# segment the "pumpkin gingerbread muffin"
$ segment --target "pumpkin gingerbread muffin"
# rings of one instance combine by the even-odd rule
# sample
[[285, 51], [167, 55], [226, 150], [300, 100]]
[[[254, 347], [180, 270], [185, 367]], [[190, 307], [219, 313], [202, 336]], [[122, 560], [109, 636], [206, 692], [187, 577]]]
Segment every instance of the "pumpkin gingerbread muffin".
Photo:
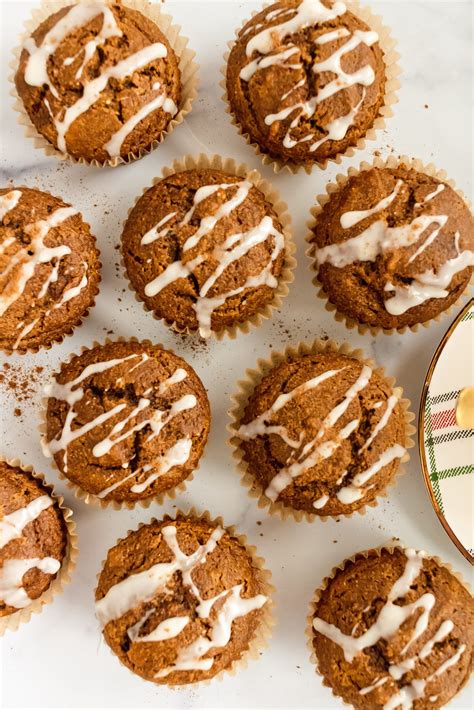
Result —
[[181, 80], [178, 60], [167, 39], [157, 25], [140, 12], [123, 4], [97, 1], [93, 3], [81, 2], [60, 9], [41, 23], [24, 43], [15, 80], [17, 91], [27, 113], [38, 132], [59, 151], [74, 158], [103, 163], [111, 159], [138, 155], [160, 137], [179, 110], [181, 95]]
[[180, 685], [211, 679], [219, 673], [229, 669], [257, 644], [261, 646], [268, 619], [270, 602], [267, 575], [248, 547], [230, 530], [204, 517], [180, 515], [174, 520], [167, 517], [162, 521], [154, 521], [129, 534], [110, 549], [100, 575], [96, 593], [96, 611], [106, 641], [123, 664], [145, 679], [159, 684]]

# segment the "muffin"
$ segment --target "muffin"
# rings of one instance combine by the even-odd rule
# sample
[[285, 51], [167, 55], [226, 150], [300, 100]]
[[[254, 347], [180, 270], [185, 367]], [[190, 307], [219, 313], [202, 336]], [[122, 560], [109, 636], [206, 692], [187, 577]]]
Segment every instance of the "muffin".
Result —
[[212, 168], [196, 168], [171, 174], [160, 180], [143, 194], [130, 213], [122, 234], [122, 251], [128, 277], [138, 296], [154, 314], [179, 330], [197, 331], [205, 338], [238, 324], [246, 322], [258, 313], [262, 313], [275, 299], [283, 273], [286, 255], [283, 227], [273, 206], [250, 180]]
[[166, 516], [163, 521], [154, 521], [129, 534], [110, 549], [100, 575], [95, 595], [97, 616], [102, 627], [105, 640], [122, 663], [142, 678], [159, 684], [180, 685], [211, 679], [219, 673], [230, 668], [251, 650], [262, 645], [263, 632], [268, 620], [270, 606], [268, 576], [243, 540], [217, 522], [201, 517], [178, 515], [175, 521]]
[[181, 79], [178, 59], [167, 38], [154, 22], [140, 12], [120, 3], [93, 2], [87, 3], [80, 2], [60, 9], [45, 19], [24, 42], [15, 79], [18, 94], [31, 121], [38, 132], [59, 151], [77, 160], [105, 162], [111, 159], [134, 157], [147, 150], [160, 138], [179, 109], [181, 98]]
[[106, 504], [110, 502], [132, 506], [137, 501], [159, 497], [182, 483], [197, 466], [207, 440], [210, 424], [210, 411], [206, 390], [194, 370], [182, 359], [171, 352], [149, 342], [112, 342], [87, 349], [64, 364], [45, 390], [47, 397], [44, 431], [42, 443], [45, 456], [52, 457], [59, 471], [89, 500]]
[[312, 658], [324, 680], [344, 701], [361, 710], [398, 709], [433, 710], [444, 706], [468, 681], [472, 668], [474, 637], [474, 602], [469, 592], [450, 570], [436, 559], [411, 549], [394, 548], [358, 554], [333, 572], [316, 594], [309, 615]]
[[355, 145], [373, 126], [384, 104], [386, 68], [378, 34], [363, 21], [347, 9], [344, 3], [313, 0], [285, 0], [270, 5], [250, 19], [238, 33], [227, 62], [226, 83], [227, 96], [231, 111], [242, 132], [265, 153], [276, 159], [298, 165], [324, 164]]
[[392, 330], [424, 323], [436, 317], [457, 301], [469, 283], [474, 263], [474, 241], [473, 220], [467, 205], [450, 185], [433, 176], [421, 172], [402, 162], [392, 167], [371, 167], [351, 176], [333, 191], [318, 213], [309, 238], [311, 245], [310, 251], [317, 277], [329, 301], [344, 317], [370, 328]]
[[[50, 490], [28, 472], [0, 460], [0, 618], [10, 616], [28, 607], [45, 594], [58, 574], [65, 559], [68, 545], [68, 535], [65, 520], [57, 501], [52, 498]], [[3, 626], [0, 620], [0, 631]]]
[[9, 352], [14, 351], [37, 350], [61, 339], [78, 325], [94, 303], [100, 279], [99, 254], [89, 228], [78, 211], [59, 198], [38, 190], [22, 188], [0, 188], [0, 348]]
[[243, 392], [234, 415], [232, 442], [246, 472], [246, 479], [260, 496], [260, 504], [270, 506], [270, 512], [290, 513], [295, 517], [348, 515], [374, 502], [395, 476], [408, 445], [406, 403], [401, 401], [402, 389], [392, 387], [380, 370], [335, 348], [318, 350], [315, 343], [312, 352], [292, 351], [254, 374], [251, 382], [243, 383]]

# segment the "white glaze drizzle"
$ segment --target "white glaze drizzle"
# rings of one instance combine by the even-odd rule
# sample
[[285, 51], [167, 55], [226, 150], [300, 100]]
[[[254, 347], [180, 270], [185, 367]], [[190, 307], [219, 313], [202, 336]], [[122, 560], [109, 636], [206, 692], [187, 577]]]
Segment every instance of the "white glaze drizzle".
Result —
[[415, 203], [415, 207], [420, 207], [424, 204], [432, 200], [446, 188], [446, 184], [440, 183], [436, 188], [435, 190], [429, 193], [424, 197], [422, 202], [420, 203]]
[[285, 427], [278, 425], [273, 425], [268, 422], [272, 417], [296, 397], [319, 386], [323, 382], [341, 372], [343, 368], [335, 370], [329, 370], [299, 385], [289, 392], [280, 394], [269, 408], [248, 424], [243, 424], [238, 428], [237, 436], [246, 442], [258, 436], [262, 436], [270, 434], [278, 434], [290, 447], [297, 448], [300, 444], [302, 439], [294, 440], [290, 438]]
[[[89, 376], [103, 372], [132, 359], [139, 358], [139, 362], [132, 367], [130, 371], [149, 359], [147, 354], [143, 353], [101, 362], [90, 365], [73, 381], [62, 385], [56, 382], [44, 388], [47, 396], [67, 401], [69, 408], [60, 436], [50, 441], [42, 440], [45, 455], [51, 456], [59, 451], [64, 450], [63, 466], [67, 471], [67, 449], [69, 444], [121, 412], [128, 406], [125, 402], [119, 404], [76, 429], [72, 429], [72, 424], [76, 416], [74, 405], [83, 398], [84, 390], [77, 386]], [[141, 419], [126, 429], [127, 424], [135, 420], [143, 412], [150, 408], [151, 400], [144, 396], [140, 397], [137, 405], [115, 424], [104, 438], [95, 444], [92, 450], [93, 456], [99, 458], [109, 453], [113, 447], [133, 434], [149, 426], [151, 431], [146, 439], [145, 443], [157, 437], [165, 426], [181, 412], [194, 408], [198, 404], [195, 395], [187, 394], [172, 403], [167, 411], [152, 409], [149, 416]], [[160, 476], [165, 474], [175, 466], [184, 464], [188, 460], [192, 445], [192, 438], [185, 437], [180, 439], [159, 457], [153, 465], [148, 464], [106, 487], [97, 493], [98, 497], [103, 498], [132, 478], [136, 478], [145, 473], [149, 474], [144, 482], [134, 484], [130, 490], [134, 493], [142, 493]], [[184, 380], [187, 376], [186, 370], [178, 367], [172, 375], [159, 384], [158, 395], [164, 395], [170, 387]], [[123, 467], [128, 469], [128, 463]]]
[[[96, 612], [102, 627], [113, 620], [119, 618], [138, 605], [151, 601], [156, 593], [165, 593], [168, 584], [174, 574], [179, 571], [184, 585], [188, 586], [198, 601], [196, 612], [200, 618], [208, 618], [216, 601], [225, 597], [224, 603], [216, 614], [216, 618], [209, 621], [211, 627], [208, 636], [202, 636], [180, 650], [174, 664], [160, 670], [155, 677], [164, 677], [175, 671], [190, 670], [209, 670], [215, 662], [213, 658], [204, 659], [203, 656], [212, 648], [225, 646], [231, 638], [233, 620], [263, 606], [267, 600], [267, 596], [261, 595], [246, 599], [241, 597], [242, 585], [240, 584], [225, 590], [210, 599], [203, 599], [193, 577], [194, 570], [202, 565], [224, 534], [224, 530], [218, 526], [214, 529], [205, 545], [201, 545], [190, 555], [186, 555], [179, 546], [176, 526], [171, 524], [162, 528], [161, 532], [173, 556], [172, 562], [159, 563], [144, 571], [131, 575], [109, 589], [106, 595], [96, 603]], [[140, 619], [128, 629], [128, 635], [132, 642], [154, 642], [176, 637], [191, 620], [189, 616], [171, 617], [163, 621], [147, 635], [140, 637], [139, 632], [145, 623], [155, 611], [154, 607], [145, 611]]]
[[399, 395], [391, 394], [386, 401], [386, 407], [384, 412], [382, 416], [374, 428], [369, 437], [362, 446], [359, 450], [359, 454], [360, 453], [370, 446], [378, 435], [383, 429], [387, 424], [393, 411], [399, 400]]
[[[264, 216], [260, 223], [245, 233], [233, 234], [227, 237], [223, 244], [215, 246], [210, 255], [199, 255], [188, 261], [175, 261], [168, 266], [156, 277], [145, 286], [145, 294], [149, 297], [153, 297], [179, 278], [188, 278], [196, 268], [208, 258], [216, 259], [218, 264], [215, 270], [200, 288], [196, 301], [193, 305], [198, 323], [199, 331], [202, 337], [210, 337], [212, 313], [228, 299], [241, 293], [246, 289], [266, 285], [271, 288], [277, 288], [278, 282], [272, 273], [273, 265], [284, 247], [284, 236], [274, 228], [272, 217]], [[207, 235], [214, 229], [219, 220], [228, 215], [245, 200], [253, 184], [245, 180], [238, 183], [202, 186], [195, 193], [192, 206], [178, 224], [177, 228], [189, 223], [198, 204], [219, 190], [237, 186], [236, 192], [219, 207], [213, 215], [206, 216], [201, 219], [197, 231], [188, 238], [183, 246], [183, 254], [192, 249]], [[274, 246], [269, 261], [259, 274], [249, 277], [243, 285], [223, 294], [212, 297], [208, 295], [218, 279], [229, 265], [246, 255], [252, 248], [266, 241], [270, 237], [274, 238]], [[164, 222], [171, 218], [170, 214], [165, 217], [142, 237], [141, 244], [149, 244], [168, 233], [167, 227], [158, 231]]]
[[316, 617], [313, 622], [314, 629], [341, 647], [346, 661], [351, 664], [355, 657], [367, 648], [375, 645], [382, 639], [390, 640], [398, 631], [403, 624], [418, 610], [423, 610], [418, 617], [408, 643], [404, 648], [403, 653], [407, 651], [411, 644], [425, 632], [429, 621], [429, 615], [435, 603], [435, 596], [430, 593], [425, 593], [414, 601], [403, 606], [394, 603], [408, 594], [411, 586], [418, 576], [422, 568], [423, 560], [426, 555], [423, 551], [418, 552], [412, 549], [405, 550], [406, 560], [405, 568], [402, 574], [393, 585], [387, 597], [387, 601], [381, 609], [376, 620], [362, 635], [355, 637], [344, 633], [336, 626]]
[[151, 113], [161, 108], [167, 113], [174, 117], [178, 111], [178, 108], [173, 100], [166, 95], [166, 93], [161, 93], [142, 106], [139, 110], [124, 123], [121, 127], [109, 140], [104, 147], [110, 157], [115, 157], [120, 156], [122, 146], [125, 140], [135, 127]]
[[151, 600], [156, 593], [164, 592], [168, 583], [176, 572], [180, 570], [184, 584], [190, 587], [194, 595], [199, 597], [199, 591], [192, 580], [192, 573], [197, 566], [204, 563], [207, 557], [215, 548], [217, 543], [224, 534], [224, 530], [220, 527], [215, 528], [204, 545], [199, 545], [193, 554], [187, 556], [180, 550], [176, 556], [176, 527], [171, 524], [162, 528], [161, 532], [173, 555], [172, 562], [158, 563], [147, 569], [137, 573], [132, 574], [111, 587], [103, 598], [96, 603], [96, 613], [100, 623], [104, 627], [111, 621], [119, 618], [135, 607]]
[[385, 308], [392, 315], [400, 315], [432, 298], [446, 298], [449, 294], [448, 288], [454, 276], [469, 267], [474, 265], [474, 252], [469, 250], [460, 251], [459, 242], [460, 234], [456, 231], [455, 240], [457, 255], [443, 263], [437, 270], [431, 269], [415, 275], [411, 284], [407, 285], [394, 285], [389, 281], [383, 289], [387, 292], [394, 292], [393, 297], [385, 300]]
[[372, 369], [364, 364], [357, 379], [346, 392], [342, 401], [332, 409], [323, 421], [317, 435], [304, 446], [296, 461], [284, 467], [272, 478], [265, 491], [266, 496], [275, 501], [282, 491], [291, 483], [293, 479], [319, 463], [323, 459], [329, 458], [345, 439], [353, 433], [359, 424], [359, 420], [352, 420], [338, 433], [335, 439], [319, 443], [321, 439], [338, 421], [361, 390], [365, 388], [369, 381], [372, 374]]
[[328, 501], [329, 499], [329, 494], [325, 494], [321, 496], [321, 497], [314, 501], [313, 506], [316, 509], [320, 509], [324, 507]]
[[276, 65], [292, 69], [299, 69], [302, 67], [301, 63], [291, 64], [286, 64], [287, 59], [294, 55], [299, 53], [299, 48], [291, 44], [288, 48], [277, 53], [257, 58], [242, 68], [239, 75], [242, 80], [249, 82], [253, 75], [258, 71], [265, 68]]
[[396, 444], [382, 452], [378, 460], [372, 464], [369, 468], [355, 475], [351, 483], [339, 490], [336, 494], [339, 501], [347, 506], [360, 499], [365, 493], [364, 488], [365, 484], [375, 476], [381, 469], [390, 464], [394, 460], [402, 458], [406, 452], [405, 448], [399, 444]]
[[46, 574], [56, 574], [61, 566], [59, 561], [51, 557], [44, 558], [16, 559], [5, 559], [0, 569], [0, 599], [7, 605], [19, 609], [24, 608], [31, 604], [33, 600], [28, 595], [22, 584], [23, 578], [26, 573], [32, 569], [38, 569]]
[[4, 547], [11, 541], [21, 536], [25, 527], [39, 517], [41, 513], [53, 504], [52, 500], [47, 494], [36, 498], [23, 507], [18, 509], [11, 513], [3, 516], [0, 520], [0, 550]]
[[[82, 48], [84, 52], [84, 60], [75, 77], [79, 79], [86, 64], [93, 55], [99, 45], [108, 38], [122, 35], [111, 9], [104, 3], [82, 3], [71, 7], [65, 16], [48, 32], [38, 47], [32, 37], [26, 40], [24, 47], [29, 53], [24, 75], [26, 83], [32, 86], [47, 86], [55, 98], [59, 99], [59, 95], [48, 74], [47, 67], [48, 61], [60, 44], [71, 32], [84, 25], [98, 15], [103, 14], [103, 23], [100, 32]], [[72, 105], [64, 108], [62, 118], [52, 115], [52, 119], [57, 132], [57, 148], [63, 152], [67, 152], [66, 134], [75, 120], [93, 106], [107, 86], [110, 79], [122, 80], [156, 60], [167, 57], [167, 50], [164, 44], [158, 42], [145, 47], [113, 65], [104, 69], [100, 75], [84, 83], [81, 97]], [[145, 105], [116, 132], [104, 147], [111, 158], [120, 155], [120, 149], [126, 137], [138, 123], [152, 111], [161, 108], [173, 115], [178, 111], [173, 101], [163, 94]], [[69, 64], [74, 57], [66, 59], [65, 64]]]
[[0, 196], [0, 222], [2, 222], [7, 213], [13, 210], [17, 205], [20, 199], [22, 194], [20, 190], [13, 190]]
[[349, 229], [365, 219], [387, 208], [393, 201], [404, 184], [402, 180], [398, 180], [393, 191], [387, 196], [383, 198], [371, 208], [365, 210], [349, 211], [342, 214], [340, 218], [340, 224], [343, 229]]
[[[54, 258], [60, 259], [72, 252], [67, 245], [60, 245], [56, 247], [47, 247], [44, 241], [50, 230], [56, 227], [64, 221], [78, 213], [74, 208], [70, 207], [56, 209], [48, 218], [24, 226], [24, 232], [31, 237], [31, 242], [11, 257], [7, 266], [0, 274], [0, 278], [5, 282], [0, 297], [0, 316], [21, 296], [29, 280], [33, 275], [37, 264], [50, 262]], [[15, 276], [14, 280], [5, 281], [13, 270]]]
[[168, 233], [168, 228], [163, 226], [170, 220], [178, 213], [174, 212], [171, 212], [164, 217], [142, 237], [141, 241], [141, 245], [147, 245], [152, 243], [158, 239], [164, 236]]
[[[280, 45], [282, 39], [289, 35], [309, 26], [330, 21], [346, 12], [346, 5], [342, 2], [336, 2], [329, 8], [325, 6], [318, 0], [303, 0], [295, 9], [295, 14], [288, 20], [279, 24], [273, 25], [265, 29], [251, 38], [248, 42], [246, 48], [246, 53], [247, 57], [251, 57], [254, 51], [262, 55], [269, 54], [277, 41]], [[269, 20], [268, 14], [266, 20]]]

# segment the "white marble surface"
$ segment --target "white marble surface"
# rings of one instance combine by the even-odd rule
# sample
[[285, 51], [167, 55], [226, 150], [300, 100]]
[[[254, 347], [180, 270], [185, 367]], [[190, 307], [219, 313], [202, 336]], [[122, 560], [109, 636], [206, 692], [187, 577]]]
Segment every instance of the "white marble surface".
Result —
[[[104, 337], [109, 328], [117, 335], [148, 337], [173, 347], [194, 365], [209, 389], [215, 422], [200, 471], [178, 502], [185, 509], [189, 504], [224, 516], [255, 543], [275, 575], [278, 623], [271, 644], [260, 659], [235, 677], [200, 688], [169, 691], [140, 680], [121, 667], [102, 642], [94, 616], [93, 591], [101, 560], [117, 537], [151, 517], [173, 509], [171, 504], [132, 512], [100, 512], [74, 500], [63, 483], [57, 485], [75, 511], [81, 550], [78, 567], [65, 594], [15, 634], [8, 633], [2, 643], [0, 701], [4, 707], [57, 707], [278, 708], [337, 708], [343, 706], [320, 682], [309, 663], [304, 634], [306, 610], [311, 593], [332, 566], [357, 551], [398, 538], [406, 543], [438, 554], [468, 578], [471, 569], [448, 539], [430, 506], [415, 449], [405, 477], [383, 502], [364, 517], [312, 524], [284, 522], [260, 512], [241, 486], [226, 444], [226, 413], [236, 380], [272, 347], [280, 349], [287, 343], [326, 335], [364, 349], [398, 378], [417, 411], [424, 376], [433, 352], [451, 318], [420, 332], [399, 337], [360, 337], [334, 322], [316, 299], [304, 253], [305, 222], [315, 194], [339, 171], [370, 156], [373, 150], [412, 155], [445, 168], [467, 194], [471, 191], [472, 145], [470, 134], [470, 3], [466, 0], [403, 2], [373, 1], [373, 5], [393, 29], [402, 56], [403, 82], [395, 117], [366, 152], [344, 162], [340, 168], [292, 176], [284, 174], [273, 177], [292, 213], [299, 260], [296, 282], [280, 314], [256, 331], [237, 340], [192, 347], [167, 331], [135, 302], [116, 266], [121, 224], [135, 197], [173, 158], [202, 151], [232, 156], [260, 169], [261, 163], [234, 130], [224, 112], [218, 85], [224, 47], [234, 30], [259, 4], [254, 2], [166, 2], [166, 7], [190, 38], [201, 67], [200, 95], [188, 120], [155, 153], [133, 165], [113, 170], [95, 170], [63, 164], [34, 150], [18, 126], [7, 93], [8, 62], [16, 37], [33, 6], [32, 2], [1, 1], [1, 62], [2, 72], [0, 185], [28, 184], [60, 195], [82, 210], [98, 238], [104, 262], [103, 281], [99, 299], [85, 326], [66, 342], [34, 357], [8, 359], [26, 375], [33, 364], [45, 367], [20, 418], [14, 417], [15, 401], [2, 387], [0, 452], [34, 465], [56, 483], [57, 476], [43, 457], [36, 432], [42, 384], [67, 354]], [[450, 704], [452, 708], [472, 708], [472, 685]], [[273, 178], [270, 168], [261, 169], [265, 176]]]

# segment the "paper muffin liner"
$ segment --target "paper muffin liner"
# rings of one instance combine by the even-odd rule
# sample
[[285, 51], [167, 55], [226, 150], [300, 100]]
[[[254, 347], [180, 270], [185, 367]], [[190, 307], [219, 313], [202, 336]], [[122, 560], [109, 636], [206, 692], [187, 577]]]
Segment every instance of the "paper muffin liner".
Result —
[[[83, 214], [79, 211], [79, 215], [84, 225], [89, 229], [97, 259], [98, 265], [98, 279], [95, 290], [92, 294], [93, 298], [90, 304], [78, 318], [75, 323], [72, 324], [61, 333], [53, 337], [43, 344], [30, 345], [19, 343], [17, 347], [10, 346], [0, 347], [0, 351], [8, 355], [16, 354], [23, 355], [30, 353], [34, 354], [41, 350], [49, 350], [53, 345], [62, 343], [65, 338], [71, 335], [81, 326], [91, 310], [95, 305], [97, 297], [100, 291], [100, 285], [102, 278], [102, 268], [101, 255], [97, 245], [97, 240], [88, 222], [85, 221]], [[22, 185], [14, 188], [19, 190], [26, 189], [32, 189], [25, 185]], [[52, 196], [63, 201], [63, 198], [53, 194]]]
[[[193, 480], [195, 473], [199, 470], [204, 450], [196, 466], [182, 482], [160, 493], [153, 494], [146, 498], [134, 501], [127, 501], [105, 500], [96, 495], [85, 490], [68, 478], [60, 469], [53, 456], [49, 458], [60, 479], [64, 481], [76, 498], [96, 508], [111, 508], [115, 510], [127, 509], [131, 510], [138, 506], [148, 509], [152, 503], [162, 505], [166, 499], [174, 500], [178, 494], [184, 493], [188, 484]], [[79, 353], [70, 353], [68, 357], [61, 365], [67, 365], [75, 358], [92, 349], [116, 342], [129, 343], [138, 343], [144, 345], [153, 345], [176, 355], [173, 349], [164, 347], [161, 343], [154, 343], [148, 339], [139, 339], [135, 337], [126, 338], [121, 336], [114, 339], [106, 338], [102, 343], [96, 340], [89, 346], [82, 346]], [[40, 421], [38, 428], [41, 439], [45, 440], [47, 436], [47, 417], [48, 397], [42, 397]], [[60, 369], [52, 375], [60, 373]], [[187, 363], [188, 367], [193, 367]]]
[[[326, 589], [327, 589], [338, 572], [344, 571], [348, 565], [353, 563], [360, 559], [366, 559], [370, 557], [380, 557], [383, 551], [388, 551], [391, 555], [396, 549], [405, 552], [407, 546], [400, 544], [391, 544], [390, 543], [359, 552], [347, 558], [339, 564], [333, 567], [329, 575], [324, 578], [320, 587], [316, 589], [310, 602], [308, 612], [306, 619], [306, 628], [305, 632], [307, 645], [310, 653], [309, 661], [315, 668], [315, 672], [321, 680], [323, 685], [331, 690], [333, 696], [346, 707], [352, 707], [352, 705], [344, 701], [336, 692], [331, 684], [320, 670], [318, 660], [313, 645], [313, 622], [318, 603]], [[472, 593], [471, 588], [459, 573], [453, 570], [452, 566], [439, 558], [438, 556], [429, 554], [427, 557], [433, 560], [440, 566], [448, 570], [471, 595]], [[463, 684], [449, 702], [461, 691], [465, 684]], [[470, 679], [467, 675], [465, 683]]]
[[27, 623], [34, 613], [40, 613], [45, 605], [51, 603], [55, 597], [63, 592], [66, 584], [70, 582], [72, 572], [75, 568], [78, 554], [78, 539], [76, 531], [76, 525], [72, 518], [73, 514], [72, 510], [64, 505], [64, 498], [56, 493], [53, 486], [45, 481], [44, 475], [36, 472], [31, 465], [25, 465], [18, 459], [8, 459], [0, 454], [0, 461], [20, 469], [29, 475], [45, 488], [49, 495], [60, 510], [66, 527], [67, 535], [67, 545], [65, 555], [61, 563], [60, 569], [48, 588], [41, 596], [31, 602], [28, 606], [0, 619], [0, 638], [7, 630], [16, 631], [21, 623]]
[[[156, 24], [166, 37], [171, 47], [179, 60], [178, 64], [181, 75], [181, 86], [182, 90], [179, 111], [169, 122], [166, 128], [160, 135], [147, 149], [141, 149], [136, 153], [131, 152], [124, 158], [120, 156], [101, 161], [94, 159], [89, 161], [84, 158], [77, 158], [54, 147], [36, 128], [25, 110], [23, 102], [18, 94], [15, 83], [15, 76], [19, 63], [24, 41], [47, 18], [62, 8], [73, 4], [68, 0], [41, 0], [41, 6], [33, 11], [31, 17], [25, 24], [25, 31], [20, 35], [19, 44], [15, 49], [10, 63], [11, 73], [9, 77], [11, 88], [10, 94], [14, 100], [13, 106], [18, 115], [18, 123], [24, 127], [24, 136], [33, 139], [34, 147], [43, 151], [47, 156], [51, 156], [77, 164], [91, 165], [95, 167], [115, 167], [122, 164], [128, 164], [153, 152], [178, 125], [183, 122], [186, 116], [191, 110], [193, 102], [197, 95], [198, 77], [198, 66], [195, 60], [196, 53], [187, 46], [189, 39], [181, 34], [181, 27], [174, 24], [171, 16], [161, 12], [160, 3], [152, 3], [145, 0], [120, 0], [122, 5], [140, 12]], [[92, 0], [79, 0], [79, 2], [92, 2]]]
[[367, 141], [376, 140], [377, 132], [385, 128], [387, 119], [393, 116], [392, 106], [398, 102], [397, 91], [401, 86], [398, 78], [401, 73], [401, 69], [398, 63], [400, 56], [396, 50], [396, 42], [391, 36], [391, 29], [383, 24], [381, 17], [374, 15], [368, 6], [361, 6], [358, 0], [349, 0], [345, 2], [347, 9], [379, 34], [379, 44], [382, 50], [385, 67], [385, 86], [383, 103], [379, 110], [379, 114], [372, 125], [355, 145], [347, 147], [345, 151], [321, 161], [314, 161], [305, 163], [279, 157], [273, 157], [246, 133], [234, 115], [228, 99], [226, 84], [227, 65], [231, 50], [238, 38], [239, 32], [250, 19], [274, 3], [268, 2], [264, 3], [261, 8], [252, 12], [250, 18], [246, 18], [236, 31], [234, 40], [228, 42], [228, 50], [224, 56], [224, 63], [221, 69], [222, 78], [220, 85], [223, 90], [222, 99], [224, 103], [232, 124], [247, 143], [261, 159], [264, 165], [271, 165], [276, 174], [284, 170], [294, 174], [303, 169], [307, 174], [311, 173], [314, 167], [325, 169], [329, 163], [341, 164], [343, 157], [351, 157], [359, 150], [364, 150]]
[[[243, 486], [247, 489], [250, 496], [257, 499], [258, 507], [264, 509], [269, 513], [278, 515], [283, 520], [291, 518], [298, 522], [305, 520], [310, 523], [317, 519], [324, 521], [334, 518], [350, 517], [355, 513], [365, 515], [367, 508], [377, 506], [379, 498], [387, 496], [389, 488], [395, 485], [398, 479], [405, 471], [403, 466], [410, 458], [408, 450], [415, 445], [412, 437], [417, 430], [411, 423], [416, 417], [410, 410], [410, 400], [402, 397], [403, 389], [395, 384], [395, 378], [386, 375], [384, 369], [372, 360], [367, 358], [362, 350], [352, 350], [348, 343], [338, 344], [331, 340], [326, 341], [316, 340], [312, 343], [300, 343], [296, 346], [287, 346], [283, 352], [272, 351], [269, 360], [259, 359], [255, 369], [246, 369], [247, 378], [238, 382], [238, 390], [232, 397], [233, 407], [228, 411], [231, 421], [227, 428], [231, 435], [229, 442]], [[403, 446], [407, 450], [394, 473], [384, 489], [379, 492], [375, 498], [351, 512], [334, 515], [323, 515], [293, 508], [278, 501], [273, 501], [267, 497], [251, 472], [248, 464], [244, 459], [244, 452], [240, 445], [241, 441], [237, 434], [244, 411], [256, 387], [271, 370], [282, 363], [302, 356], [326, 352], [335, 353], [351, 357], [368, 366], [397, 394], [404, 413], [405, 427], [405, 440]]]
[[[262, 589], [261, 593], [267, 596], [268, 600], [262, 608], [262, 616], [255, 634], [248, 647], [242, 654], [240, 658], [233, 660], [229, 666], [221, 670], [211, 678], [180, 685], [176, 684], [171, 685], [172, 688], [194, 688], [208, 685], [216, 680], [222, 681], [227, 675], [234, 676], [238, 671], [247, 667], [249, 661], [258, 659], [263, 650], [267, 648], [276, 622], [274, 610], [275, 606], [274, 598], [275, 588], [273, 584], [271, 571], [266, 568], [266, 562], [264, 558], [257, 555], [257, 550], [255, 546], [248, 543], [247, 536], [237, 532], [235, 526], [225, 524], [221, 516], [213, 517], [208, 510], [201, 512], [192, 507], [184, 512], [179, 508], [171, 515], [166, 514], [162, 519], [171, 522], [181, 518], [193, 518], [198, 521], [202, 520], [216, 527], [220, 526], [234, 538], [246, 551], [252, 561], [252, 565]], [[140, 677], [124, 664], [107, 644], [109, 651], [135, 678]], [[148, 522], [140, 522], [137, 529], [138, 530], [147, 525], [161, 521], [154, 517]], [[112, 547], [118, 544], [135, 531], [129, 529], [124, 537], [118, 538]], [[97, 589], [101, 573], [106, 563], [106, 558], [101, 562], [101, 568], [96, 576], [97, 582]], [[102, 635], [102, 627], [99, 631]]]
[[[174, 160], [172, 166], [163, 168], [160, 177], [154, 178], [151, 185], [143, 189], [128, 212], [127, 221], [136, 204], [147, 191], [165, 178], [173, 174], [193, 169], [213, 169], [222, 171], [238, 177], [244, 177], [252, 183], [264, 196], [266, 200], [273, 208], [282, 227], [285, 245], [285, 258], [281, 274], [278, 278], [278, 285], [274, 292], [274, 299], [245, 321], [236, 322], [217, 331], [211, 330], [211, 337], [220, 341], [226, 336], [232, 340], [236, 338], [239, 333], [248, 333], [252, 327], [259, 327], [263, 321], [272, 317], [274, 310], [280, 309], [283, 299], [288, 295], [289, 285], [293, 282], [296, 265], [295, 255], [296, 250], [291, 231], [291, 218], [287, 206], [271, 183], [263, 178], [257, 170], [252, 169], [243, 163], [238, 164], [233, 158], [224, 158], [217, 154], [210, 156], [203, 153], [196, 156], [187, 155], [180, 159]], [[201, 338], [197, 329], [179, 327], [176, 323], [160, 317], [140, 298], [129, 279], [123, 256], [122, 241], [121, 244], [121, 265], [130, 290], [134, 295], [136, 301], [142, 305], [145, 311], [150, 312], [157, 321], [166, 323], [171, 329], [178, 333]]]
[[[427, 328], [434, 322], [438, 322], [458, 307], [469, 286], [465, 290], [453, 304], [433, 318], [410, 326], [406, 325], [398, 328], [387, 329], [362, 323], [339, 311], [336, 305], [331, 302], [318, 276], [318, 270], [315, 260], [316, 245], [312, 242], [313, 230], [324, 207], [330, 200], [332, 196], [346, 185], [349, 179], [374, 168], [396, 168], [403, 165], [409, 169], [413, 169], [444, 182], [453, 189], [470, 209], [470, 204], [463, 192], [457, 188], [454, 181], [448, 178], [445, 170], [438, 170], [432, 163], [425, 165], [421, 160], [402, 155], [398, 157], [390, 156], [385, 160], [377, 156], [371, 163], [363, 161], [358, 168], [352, 167], [344, 174], [338, 174], [335, 182], [327, 183], [326, 188], [326, 193], [316, 196], [316, 203], [311, 209], [311, 219], [307, 221], [308, 233], [305, 240], [309, 245], [306, 254], [311, 263], [311, 269], [314, 274], [312, 282], [317, 289], [317, 297], [324, 302], [326, 310], [331, 313], [337, 322], [343, 323], [350, 330], [356, 328], [359, 334], [363, 335], [369, 332], [373, 336], [382, 332], [386, 335], [397, 333], [402, 334], [409, 330], [416, 333], [420, 325]], [[471, 280], [471, 286], [473, 281], [474, 276]]]

